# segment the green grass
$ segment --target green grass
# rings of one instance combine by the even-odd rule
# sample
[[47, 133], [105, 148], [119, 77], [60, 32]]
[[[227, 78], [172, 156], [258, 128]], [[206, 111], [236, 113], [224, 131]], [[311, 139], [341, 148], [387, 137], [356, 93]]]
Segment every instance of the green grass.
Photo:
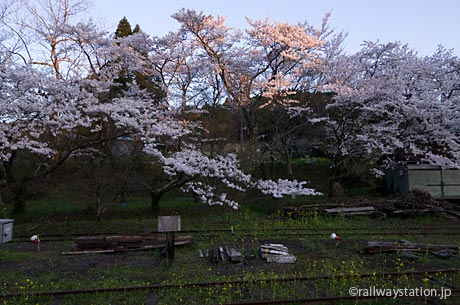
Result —
[[[359, 274], [385, 271], [458, 268], [458, 260], [438, 258], [428, 254], [415, 261], [406, 260], [393, 253], [388, 254], [366, 255], [358, 253], [370, 239], [396, 241], [402, 238], [416, 242], [460, 245], [459, 235], [384, 235], [360, 236], [345, 229], [354, 228], [384, 227], [390, 229], [403, 226], [443, 226], [446, 220], [439, 217], [389, 218], [385, 219], [334, 217], [309, 212], [296, 219], [283, 218], [278, 210], [284, 206], [296, 206], [311, 202], [312, 198], [302, 198], [274, 201], [264, 201], [255, 197], [242, 203], [238, 211], [227, 207], [208, 206], [194, 202], [192, 198], [181, 196], [166, 196], [160, 204], [160, 211], [151, 211], [149, 197], [128, 197], [126, 206], [115, 205], [101, 222], [97, 221], [85, 203], [57, 197], [46, 199], [39, 199], [29, 202], [27, 214], [15, 218], [14, 237], [36, 234], [43, 236], [42, 253], [36, 254], [33, 250], [33, 245], [26, 243], [8, 243], [0, 246], [0, 295], [15, 292], [24, 293], [38, 291], [115, 287], [158, 284], [179, 284], [211, 281], [256, 280], [256, 284], [250, 287], [233, 286], [229, 284], [211, 288], [186, 287], [157, 291], [161, 304], [214, 304], [267, 299], [298, 298], [346, 294], [350, 285], [378, 285], [385, 287], [421, 285], [420, 278], [411, 277], [394, 279], [381, 278], [359, 279]], [[183, 230], [202, 229], [226, 229], [226, 231], [206, 237], [195, 234], [193, 243], [185, 247], [176, 248], [176, 256], [173, 264], [169, 266], [157, 251], [102, 255], [62, 256], [61, 252], [70, 250], [72, 241], [53, 243], [46, 241], [46, 234], [66, 233], [91, 234], [97, 232], [111, 232], [123, 234], [146, 233], [157, 228], [157, 215], [181, 214]], [[70, 296], [61, 300], [61, 304], [142, 304], [148, 296], [147, 291], [93, 294]], [[266, 242], [285, 243], [296, 252], [297, 262], [292, 265], [265, 264], [257, 253], [257, 246]], [[246, 256], [243, 264], [212, 265], [208, 260], [198, 257], [198, 250], [210, 249], [213, 244], [231, 245], [243, 251]], [[266, 279], [317, 275], [335, 276], [333, 280], [325, 280], [312, 283], [265, 283]], [[32, 298], [25, 296], [12, 299], [0, 299], [0, 304], [50, 304], [55, 299], [47, 297]], [[314, 235], [282, 236], [278, 231], [260, 231], [259, 229], [309, 229], [322, 234]], [[413, 304], [404, 299], [371, 301], [362, 304]], [[343, 239], [338, 247], [329, 238], [330, 231], [339, 234]], [[441, 279], [460, 287], [460, 274]], [[230, 234], [231, 227], [235, 230], [235, 235]], [[454, 298], [450, 304], [459, 303]]]

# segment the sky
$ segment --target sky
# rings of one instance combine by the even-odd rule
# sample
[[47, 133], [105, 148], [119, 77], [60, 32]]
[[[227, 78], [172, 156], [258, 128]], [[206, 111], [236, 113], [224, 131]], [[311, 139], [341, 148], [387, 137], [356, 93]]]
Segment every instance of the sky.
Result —
[[460, 55], [460, 19], [458, 15], [460, 10], [460, 0], [440, 0], [432, 1], [410, 0], [387, 0], [383, 1], [365, 0], [246, 0], [230, 0], [226, 1], [212, 0], [162, 0], [158, 1], [148, 0], [93, 0], [92, 12], [94, 19], [102, 23], [107, 30], [114, 32], [119, 21], [125, 16], [133, 26], [138, 23], [142, 30], [151, 36], [163, 36], [169, 32], [178, 30], [179, 24], [170, 16], [182, 8], [187, 8], [202, 11], [207, 14], [226, 16], [226, 25], [244, 30], [247, 26], [246, 17], [256, 20], [264, 19], [268, 17], [273, 21], [296, 23], [306, 21], [310, 24], [320, 27], [323, 16], [327, 13], [331, 13], [329, 24], [331, 28], [338, 32], [343, 31], [348, 33], [344, 46], [345, 51], [350, 54], [358, 51], [363, 41], [378, 41], [382, 43], [398, 41], [406, 43], [421, 56], [434, 54], [439, 44], [448, 49], [454, 49], [455, 54]]

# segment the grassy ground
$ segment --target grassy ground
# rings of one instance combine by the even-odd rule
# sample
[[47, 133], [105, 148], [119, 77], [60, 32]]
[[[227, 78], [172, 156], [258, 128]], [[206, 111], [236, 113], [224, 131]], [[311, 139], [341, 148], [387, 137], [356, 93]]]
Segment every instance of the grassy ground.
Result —
[[[92, 212], [83, 204], [79, 204], [67, 198], [55, 197], [29, 203], [27, 214], [15, 217], [15, 242], [0, 245], [0, 304], [143, 304], [149, 296], [148, 291], [89, 294], [59, 298], [26, 296], [29, 292], [119, 287], [160, 284], [179, 284], [173, 289], [155, 290], [159, 304], [214, 304], [290, 298], [303, 298], [340, 295], [348, 296], [348, 289], [353, 286], [366, 287], [373, 285], [383, 288], [440, 287], [448, 284], [460, 288], [460, 274], [434, 276], [434, 280], [428, 276], [415, 277], [402, 275], [405, 271], [459, 268], [459, 258], [442, 259], [429, 254], [422, 254], [418, 260], [408, 260], [394, 253], [370, 255], [358, 253], [370, 239], [396, 241], [403, 238], [414, 242], [460, 245], [460, 235], [413, 235], [408, 232], [395, 235], [378, 234], [379, 230], [404, 227], [456, 226], [460, 224], [438, 217], [426, 217], [403, 219], [346, 218], [342, 217], [331, 218], [313, 213], [307, 214], [298, 219], [283, 219], [277, 210], [284, 205], [301, 205], [309, 198], [299, 198], [294, 201], [267, 201], [257, 197], [236, 211], [225, 207], [210, 207], [197, 203], [186, 197], [170, 197], [161, 202], [159, 211], [154, 213], [150, 208], [148, 198], [129, 198], [126, 206], [116, 205], [101, 223], [96, 221]], [[175, 260], [171, 265], [156, 251], [98, 255], [64, 256], [60, 252], [71, 250], [72, 241], [50, 242], [45, 236], [53, 234], [93, 234], [97, 232], [111, 232], [121, 234], [146, 233], [157, 229], [156, 215], [181, 215], [183, 230], [200, 229], [204, 230], [229, 229], [225, 231], [208, 235], [193, 233], [193, 244], [177, 248]], [[245, 255], [243, 263], [213, 265], [208, 259], [197, 257], [200, 249], [203, 253], [215, 244], [234, 246]], [[266, 242], [286, 244], [298, 260], [293, 264], [268, 264], [261, 259], [257, 250], [259, 245]], [[428, 299], [414, 298], [403, 299], [370, 300], [363, 304], [429, 304]], [[333, 279], [285, 283], [265, 281], [269, 279], [306, 276], [329, 276]], [[42, 251], [36, 254], [32, 242], [19, 242], [34, 234], [40, 234], [42, 241]], [[184, 284], [208, 281], [220, 281], [226, 283], [212, 288], [188, 287]], [[308, 229], [315, 234], [283, 235], [284, 229]], [[362, 236], [351, 232], [349, 228], [362, 229], [375, 228], [375, 234]], [[394, 278], [380, 278], [377, 273], [388, 272], [401, 272], [401, 276]], [[332, 231], [342, 236], [342, 241], [338, 246], [328, 237]], [[459, 304], [460, 300], [457, 296], [434, 304]], [[234, 285], [233, 280], [255, 280], [252, 285]], [[7, 293], [25, 293], [21, 297], [3, 298]], [[364, 279], [360, 278], [359, 274], [376, 274]], [[336, 304], [353, 304], [356, 302], [344, 301]], [[232, 227], [235, 234], [230, 234]]]

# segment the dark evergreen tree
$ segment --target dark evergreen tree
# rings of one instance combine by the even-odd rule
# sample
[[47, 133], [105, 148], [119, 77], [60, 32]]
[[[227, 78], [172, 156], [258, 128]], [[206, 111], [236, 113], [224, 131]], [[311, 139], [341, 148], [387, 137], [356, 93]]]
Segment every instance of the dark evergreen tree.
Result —
[[115, 32], [115, 38], [125, 37], [133, 34], [133, 32], [130, 24], [126, 17], [123, 17], [120, 21]]
[[[165, 95], [164, 92], [159, 84], [160, 82], [152, 75], [148, 73], [142, 73], [135, 71], [124, 71], [119, 74], [118, 78], [114, 81], [117, 85], [112, 87], [110, 91], [110, 98], [118, 97], [122, 96], [127, 89], [128, 91], [129, 84], [135, 81], [141, 89], [145, 89], [149, 92], [154, 100], [161, 101]], [[118, 39], [132, 35], [141, 33], [142, 31], [139, 25], [137, 23], [133, 31], [127, 18], [123, 17], [120, 21], [115, 32], [115, 39]], [[146, 54], [141, 54], [144, 56], [149, 56]]]

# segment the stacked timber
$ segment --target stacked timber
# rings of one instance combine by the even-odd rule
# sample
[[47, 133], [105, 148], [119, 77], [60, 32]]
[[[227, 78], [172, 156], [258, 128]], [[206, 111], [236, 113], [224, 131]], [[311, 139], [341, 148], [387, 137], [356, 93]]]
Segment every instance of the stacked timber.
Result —
[[399, 242], [377, 241], [368, 241], [368, 245], [364, 249], [365, 252], [371, 254], [386, 252], [396, 252], [410, 258], [415, 258], [417, 253], [431, 253], [438, 256], [443, 257], [448, 257], [460, 253], [460, 247], [456, 245], [425, 244], [415, 243], [405, 240], [400, 240]]
[[372, 215], [376, 213], [376, 209], [372, 206], [368, 206], [366, 207], [352, 207], [348, 208], [342, 207], [327, 209], [325, 209], [326, 213], [330, 215], [340, 215], [349, 216], [368, 215]]
[[443, 201], [435, 200], [429, 193], [419, 190], [412, 190], [408, 195], [388, 200], [384, 204], [379, 207], [386, 215], [391, 216], [408, 217], [420, 215], [435, 215], [444, 214], [446, 210], [450, 208], [450, 203]]
[[294, 255], [290, 254], [288, 248], [282, 244], [273, 244], [269, 243], [271, 244], [264, 244], [260, 246], [260, 251], [261, 257], [270, 263], [293, 263], [296, 261], [296, 257]]
[[395, 198], [376, 201], [372, 201], [365, 199], [354, 199], [346, 200], [340, 203], [335, 203], [310, 205], [306, 205], [298, 207], [283, 207], [283, 216], [287, 218], [300, 218], [312, 213], [320, 213], [332, 216], [356, 216], [365, 215], [369, 216], [410, 217], [420, 215], [432, 215], [449, 214], [452, 216], [460, 217], [460, 211], [456, 211], [451, 203], [444, 201], [435, 200], [430, 194], [419, 190], [413, 190], [408, 195]]
[[312, 212], [326, 214], [332, 216], [358, 216], [365, 215], [370, 216], [374, 215], [381, 214], [375, 207], [370, 205], [366, 206], [353, 205], [344, 207], [345, 206], [340, 206], [328, 204], [322, 205], [307, 206], [295, 207], [283, 207], [283, 216], [287, 218], [297, 219], [305, 216], [312, 213]]
[[213, 245], [211, 251], [211, 260], [215, 265], [219, 264], [219, 263], [227, 261], [235, 263], [239, 263], [243, 261], [243, 257], [242, 253], [238, 250], [232, 247], [216, 245]]
[[[166, 248], [166, 238], [164, 234], [148, 234], [146, 235], [133, 235], [111, 236], [84, 236], [76, 238], [71, 251], [61, 253], [65, 255], [96, 253], [109, 253], [120, 252], [137, 251]], [[185, 245], [191, 243], [192, 237], [190, 236], [176, 236], [174, 242], [175, 246]]]

